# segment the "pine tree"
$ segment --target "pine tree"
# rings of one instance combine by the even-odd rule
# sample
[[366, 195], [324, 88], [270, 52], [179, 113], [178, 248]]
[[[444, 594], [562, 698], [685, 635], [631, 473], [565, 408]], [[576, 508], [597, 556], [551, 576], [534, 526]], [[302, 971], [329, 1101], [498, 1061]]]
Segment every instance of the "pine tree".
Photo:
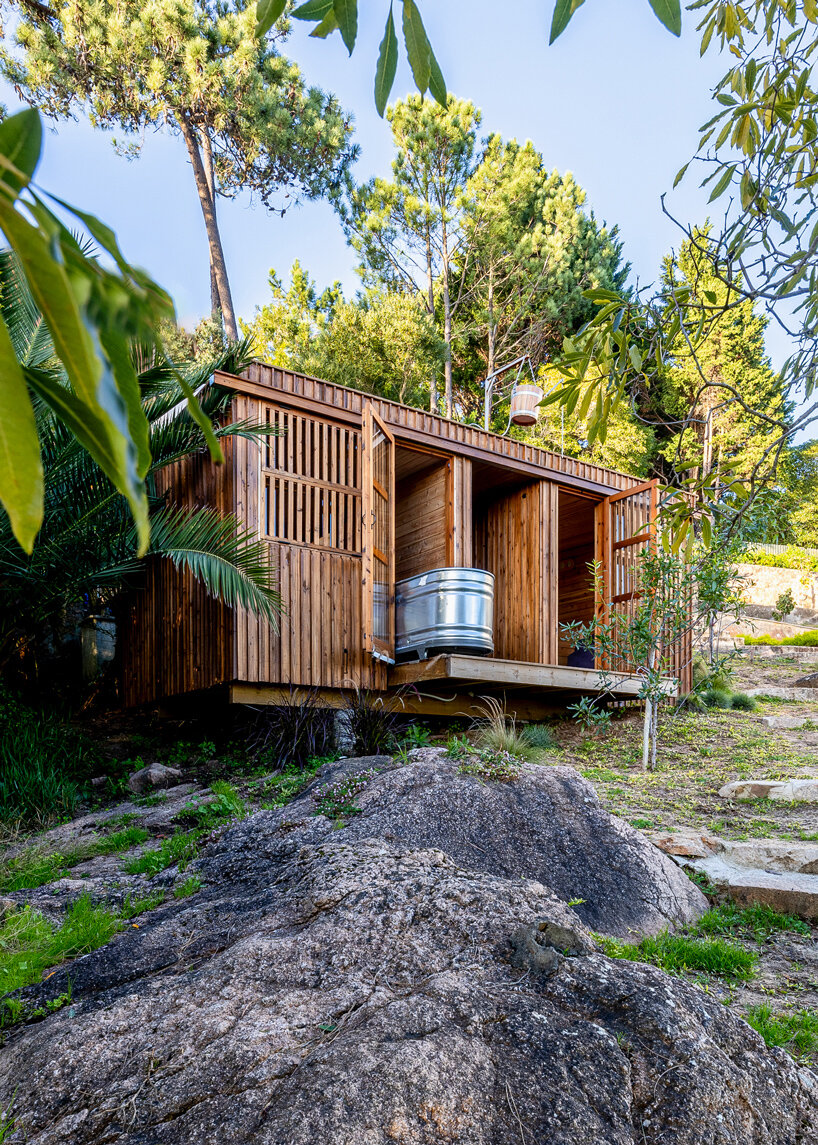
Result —
[[349, 144], [351, 124], [334, 97], [305, 86], [298, 67], [282, 56], [276, 45], [287, 35], [286, 21], [261, 38], [256, 36], [256, 4], [251, 0], [88, 0], [58, 0], [47, 9], [20, 1], [14, 39], [17, 49], [0, 46], [0, 72], [27, 101], [58, 120], [84, 111], [96, 127], [123, 129], [129, 142], [120, 149], [131, 158], [140, 152], [147, 129], [166, 130], [182, 137], [190, 160], [206, 228], [211, 270], [211, 309], [232, 339], [237, 333], [232, 297], [217, 216], [217, 197], [231, 198], [246, 190], [256, 195], [265, 206], [282, 212], [301, 197], [314, 198], [334, 187], [356, 152]]

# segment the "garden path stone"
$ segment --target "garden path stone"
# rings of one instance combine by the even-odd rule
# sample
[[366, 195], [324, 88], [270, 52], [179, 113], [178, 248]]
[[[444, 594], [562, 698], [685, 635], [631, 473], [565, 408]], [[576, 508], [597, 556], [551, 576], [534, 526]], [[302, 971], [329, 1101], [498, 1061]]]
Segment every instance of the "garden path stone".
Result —
[[784, 715], [780, 716], [772, 715], [761, 717], [761, 723], [773, 729], [786, 729], [793, 730], [802, 728], [812, 721], [807, 717]]
[[719, 791], [719, 796], [726, 799], [745, 801], [757, 799], [768, 799], [785, 802], [818, 802], [818, 777], [812, 776], [786, 781], [755, 779], [733, 781], [723, 786]]
[[701, 836], [697, 847], [695, 835], [687, 830], [678, 832], [655, 833], [651, 836], [656, 845], [676, 859], [684, 868], [704, 874], [715, 887], [725, 892], [740, 905], [764, 904], [783, 913], [794, 914], [809, 920], [818, 919], [818, 844], [775, 839], [763, 840], [733, 841], [711, 836]]
[[757, 697], [768, 696], [772, 698], [796, 702], [809, 702], [818, 703], [818, 692], [815, 688], [799, 687], [768, 687], [748, 689], [746, 695]]

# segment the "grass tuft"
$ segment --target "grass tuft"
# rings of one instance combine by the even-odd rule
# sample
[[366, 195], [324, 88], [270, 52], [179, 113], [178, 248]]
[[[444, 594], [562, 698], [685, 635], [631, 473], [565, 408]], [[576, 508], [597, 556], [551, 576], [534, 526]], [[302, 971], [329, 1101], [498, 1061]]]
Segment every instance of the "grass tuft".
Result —
[[195, 874], [190, 876], [182, 883], [176, 886], [173, 891], [175, 899], [183, 899], [191, 896], [200, 890], [201, 886], [201, 880], [199, 876]]
[[759, 1033], [768, 1046], [783, 1047], [795, 1057], [804, 1057], [818, 1050], [818, 1013], [814, 1010], [801, 1009], [788, 1012], [774, 1013], [769, 1005], [765, 1003], [750, 1008], [745, 1014], [745, 1018], [749, 1025]]
[[171, 866], [178, 865], [181, 872], [196, 855], [199, 843], [205, 832], [200, 829], [189, 832], [178, 832], [163, 841], [159, 847], [147, 850], [133, 859], [125, 863], [125, 871], [130, 874], [141, 874], [152, 877]]
[[808, 937], [812, 933], [809, 924], [795, 916], [778, 912], [765, 904], [757, 903], [745, 908], [739, 907], [730, 900], [718, 905], [701, 917], [696, 925], [696, 933], [704, 935], [750, 935], [757, 941], [765, 941], [773, 933], [785, 931], [797, 933]]
[[748, 980], [754, 975], [758, 959], [756, 954], [721, 938], [704, 939], [675, 934], [666, 931], [654, 936], [645, 937], [638, 943], [632, 944], [603, 936], [599, 938], [604, 952], [609, 957], [648, 963], [659, 967], [674, 975], [694, 972], [705, 973], [720, 977]]
[[539, 750], [554, 750], [559, 748], [559, 742], [552, 728], [545, 724], [530, 724], [524, 727], [521, 734], [524, 741], [531, 748]]

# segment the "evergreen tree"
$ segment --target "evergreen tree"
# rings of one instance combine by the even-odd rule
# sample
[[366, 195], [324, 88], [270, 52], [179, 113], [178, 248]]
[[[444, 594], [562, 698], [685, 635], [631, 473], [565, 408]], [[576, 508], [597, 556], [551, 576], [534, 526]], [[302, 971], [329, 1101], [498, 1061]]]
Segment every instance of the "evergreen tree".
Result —
[[[452, 353], [453, 323], [459, 300], [451, 295], [454, 260], [463, 241], [463, 194], [472, 171], [480, 112], [470, 103], [450, 96], [446, 108], [414, 94], [387, 109], [386, 117], [390, 125], [396, 151], [391, 180], [376, 179], [351, 190], [341, 215], [349, 240], [360, 255], [362, 277], [367, 286], [408, 291], [423, 301], [428, 316], [435, 316], [439, 292], [444, 347], [444, 410], [451, 417], [454, 409]], [[429, 378], [430, 409], [437, 409], [437, 380]]]
[[543, 159], [532, 143], [505, 142], [494, 134], [488, 140], [464, 195], [465, 239], [458, 256], [458, 296], [464, 300], [460, 324], [459, 399], [462, 406], [476, 411], [482, 395], [474, 384], [507, 361], [527, 353], [537, 365], [561, 349], [562, 339], [590, 318], [593, 309], [582, 293], [591, 288], [621, 289], [630, 269], [621, 263], [621, 247], [615, 227], [610, 232], [584, 211], [585, 194], [571, 175], [546, 170]]
[[667, 368], [662, 371], [658, 386], [646, 402], [646, 413], [661, 423], [662, 455], [671, 466], [707, 472], [732, 462], [736, 476], [750, 481], [757, 469], [760, 476], [776, 461], [769, 448], [780, 436], [777, 425], [790, 414], [790, 405], [766, 353], [764, 339], [768, 319], [756, 313], [752, 300], [739, 301], [714, 258], [706, 226], [681, 245], [678, 255], [664, 263], [663, 284], [666, 290], [689, 290], [682, 317], [683, 331], [695, 331], [697, 315], [705, 308], [710, 317], [698, 342], [682, 331], [670, 342]]
[[291, 269], [289, 289], [285, 290], [274, 269], [270, 270], [268, 278], [272, 297], [270, 301], [257, 308], [253, 319], [249, 322], [241, 321], [242, 333], [250, 338], [254, 352], [271, 365], [313, 373], [308, 364], [312, 356], [314, 342], [332, 318], [336, 307], [343, 297], [340, 284], [336, 283], [319, 294], [314, 282], [296, 259]]
[[265, 206], [282, 212], [301, 197], [314, 198], [335, 186], [355, 153], [348, 143], [352, 125], [332, 95], [305, 86], [298, 67], [283, 57], [276, 46], [287, 34], [286, 22], [259, 38], [256, 34], [256, 6], [253, 0], [147, 0], [58, 0], [48, 8], [19, 0], [14, 38], [16, 50], [0, 46], [0, 72], [28, 102], [57, 119], [85, 111], [95, 126], [122, 129], [131, 141], [121, 149], [131, 158], [139, 152], [147, 129], [168, 130], [183, 138], [192, 167], [206, 229], [211, 266], [211, 306], [214, 317], [223, 318], [228, 338], [238, 336], [217, 214], [217, 196], [232, 198], [245, 189], [258, 196]]
[[292, 267], [290, 286], [286, 291], [273, 269], [269, 275], [273, 300], [256, 310], [253, 320], [240, 323], [258, 356], [272, 364], [428, 409], [428, 380], [439, 372], [444, 359], [444, 347], [433, 322], [416, 296], [397, 290], [370, 290], [347, 302], [338, 283], [319, 294], [315, 283], [296, 260]]

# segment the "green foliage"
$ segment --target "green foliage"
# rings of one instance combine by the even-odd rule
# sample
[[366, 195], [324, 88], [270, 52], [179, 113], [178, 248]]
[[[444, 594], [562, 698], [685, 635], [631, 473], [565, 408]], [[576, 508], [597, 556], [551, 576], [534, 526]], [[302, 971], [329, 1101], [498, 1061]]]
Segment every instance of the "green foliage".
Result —
[[47, 851], [35, 846], [24, 849], [11, 859], [0, 861], [0, 891], [13, 891], [39, 887], [64, 876], [66, 871], [98, 855], [120, 853], [140, 845], [148, 839], [149, 833], [141, 828], [130, 826], [111, 834], [74, 841], [58, 851]]
[[783, 1047], [795, 1058], [809, 1057], [818, 1050], [818, 1014], [813, 1010], [804, 1009], [778, 1013], [774, 1013], [770, 1005], [764, 1003], [752, 1007], [745, 1012], [745, 1019], [749, 1025], [759, 1033], [768, 1046]]
[[7, 916], [0, 927], [0, 992], [6, 993], [39, 981], [47, 968], [61, 962], [90, 952], [107, 943], [120, 927], [118, 917], [107, 907], [93, 905], [89, 896], [83, 895], [67, 910], [62, 924], [57, 928], [42, 915], [28, 906]]
[[205, 217], [210, 249], [214, 314], [224, 316], [228, 337], [237, 337], [232, 301], [216, 217], [217, 196], [232, 198], [243, 191], [255, 193], [264, 205], [282, 210], [302, 198], [320, 197], [336, 184], [357, 152], [348, 145], [352, 125], [333, 96], [305, 85], [298, 68], [279, 53], [275, 44], [286, 36], [289, 26], [282, 22], [272, 34], [256, 35], [255, 4], [237, 0], [213, 8], [186, 0], [169, 5], [161, 0], [98, 0], [92, 5], [77, 5], [68, 0], [57, 0], [46, 22], [21, 4], [12, 46], [0, 51], [0, 70], [22, 95], [48, 115], [59, 118], [85, 111], [95, 126], [124, 131], [126, 140], [116, 144], [130, 159], [139, 153], [147, 131], [159, 129], [183, 138]]
[[163, 891], [159, 890], [140, 897], [135, 897], [129, 892], [126, 896], [119, 911], [119, 917], [124, 921], [129, 921], [143, 913], [154, 910], [164, 903], [165, 895]]
[[430, 742], [430, 733], [428, 728], [418, 723], [411, 723], [403, 731], [401, 737], [402, 745], [408, 748], [427, 746]]
[[[462, 774], [493, 782], [511, 782], [519, 778], [525, 762], [523, 757], [506, 748], [487, 746], [464, 754], [457, 770]], [[530, 748], [524, 744], [525, 753], [530, 754]]]
[[314, 792], [312, 797], [316, 813], [334, 819], [342, 819], [359, 813], [360, 809], [355, 802], [355, 797], [364, 791], [371, 780], [377, 777], [379, 770], [372, 768], [361, 772], [349, 774], [333, 782], [323, 785]]
[[188, 877], [183, 883], [179, 884], [175, 887], [173, 892], [176, 899], [184, 899], [192, 896], [201, 889], [201, 877], [195, 874]]
[[594, 735], [605, 735], [611, 730], [611, 714], [605, 704], [595, 697], [584, 696], [566, 707], [578, 725]]
[[742, 692], [737, 692], [732, 694], [731, 699], [731, 706], [732, 710], [752, 712], [757, 709], [757, 703], [754, 697]]
[[245, 802], [231, 784], [221, 780], [211, 782], [210, 789], [214, 797], [210, 801], [187, 804], [182, 813], [192, 816], [200, 828], [210, 830], [223, 823], [245, 818], [248, 812]]
[[791, 589], [788, 589], [779, 595], [776, 600], [775, 605], [771, 613], [773, 619], [780, 622], [795, 609], [795, 601]]
[[526, 725], [522, 730], [522, 737], [530, 748], [540, 750], [554, 750], [560, 747], [559, 741], [553, 729], [544, 723]]
[[745, 636], [745, 645], [758, 645], [777, 646], [818, 647], [818, 628], [801, 633], [790, 635], [779, 638], [775, 638], [767, 634], [756, 636]]
[[648, 936], [633, 944], [606, 937], [599, 938], [605, 954], [610, 957], [648, 963], [662, 968], [671, 974], [706, 973], [719, 977], [749, 980], [754, 975], [758, 959], [756, 954], [723, 939], [699, 939], [665, 931], [655, 936]]
[[312, 780], [317, 772], [324, 763], [332, 761], [335, 757], [317, 757], [308, 761], [307, 765], [303, 768], [293, 764], [286, 765], [280, 774], [269, 777], [264, 784], [263, 790], [266, 800], [261, 805], [263, 809], [274, 809], [290, 802], [299, 795]]
[[[75, 812], [79, 796], [78, 777], [97, 756], [85, 739], [49, 712], [25, 705], [5, 689], [0, 688], [0, 821], [36, 825], [45, 825]], [[0, 601], [4, 591], [0, 587]]]
[[149, 849], [123, 865], [128, 874], [143, 874], [150, 878], [171, 866], [178, 865], [181, 872], [197, 854], [200, 842], [206, 832], [202, 830], [194, 830], [189, 832], [178, 832], [163, 841], [159, 847]]
[[[0, 646], [14, 647], [17, 659], [33, 671], [32, 660], [48, 659], [50, 647], [59, 646], [65, 616], [80, 605], [88, 612], [105, 609], [122, 588], [138, 581], [145, 567], [135, 556], [136, 542], [127, 505], [99, 467], [44, 404], [38, 404], [36, 418], [46, 479], [46, 519], [31, 557], [23, 553], [12, 536], [7, 518], [0, 521]], [[178, 369], [156, 354], [148, 354], [134, 380], [135, 415], [144, 418], [149, 456], [145, 468], [152, 535], [148, 552], [192, 573], [219, 599], [244, 606], [275, 622], [279, 606], [266, 544], [231, 515], [222, 516], [212, 509], [184, 509], [169, 505], [157, 490], [157, 477], [166, 466], [205, 447], [206, 439], [199, 422], [189, 415], [184, 396], [191, 387], [200, 391], [207, 416], [221, 416], [229, 405], [229, 395], [207, 384], [214, 368], [240, 369], [246, 358], [246, 346], [238, 345], [216, 359]], [[0, 298], [8, 320], [13, 314], [19, 354], [25, 355], [31, 342], [48, 362], [54, 351], [43, 330], [37, 307], [19, 279], [15, 263], [0, 252]], [[222, 424], [216, 436], [263, 436], [270, 428], [246, 422]], [[53, 366], [55, 384], [64, 384], [62, 370]]]
[[731, 901], [726, 901], [710, 910], [697, 921], [695, 929], [697, 933], [703, 935], [717, 935], [750, 936], [758, 942], [766, 941], [772, 934], [782, 932], [791, 932], [810, 937], [811, 931], [809, 924], [793, 915], [781, 913], [765, 904], [757, 903], [747, 907], [740, 907]]
[[706, 707], [720, 709], [730, 709], [733, 705], [733, 696], [728, 690], [714, 686], [707, 688], [700, 693], [700, 698]]
[[[769, 567], [797, 569], [809, 572], [818, 572], [818, 556], [807, 553], [794, 546], [789, 546], [784, 553], [771, 553], [761, 550], [749, 548], [743, 558], [747, 563]], [[813, 505], [810, 511], [814, 511]]]
[[[128, 344], [136, 341], [149, 353], [157, 344], [156, 332], [161, 318], [172, 318], [173, 308], [169, 298], [148, 276], [127, 264], [110, 229], [90, 215], [54, 200], [78, 227], [90, 234], [97, 249], [109, 256], [114, 269], [107, 269], [103, 259], [92, 257], [31, 186], [40, 157], [42, 130], [38, 113], [28, 109], [0, 123], [0, 230], [14, 253], [3, 255], [5, 268], [13, 264], [13, 280], [4, 274], [0, 347], [4, 384], [0, 398], [0, 498], [8, 516], [6, 527], [24, 552], [30, 552], [45, 515], [45, 478], [40, 449], [44, 448], [42, 407], [65, 434], [74, 437], [124, 499], [135, 524], [134, 551], [144, 553], [149, 540], [148, 507], [144, 479], [150, 460], [146, 420], [136, 397], [136, 375]], [[191, 416], [198, 420], [214, 457], [221, 458], [220, 449], [192, 391], [184, 390]], [[20, 302], [39, 313], [37, 331], [19, 323]], [[55, 373], [55, 359], [60, 360], [61, 374]]]

